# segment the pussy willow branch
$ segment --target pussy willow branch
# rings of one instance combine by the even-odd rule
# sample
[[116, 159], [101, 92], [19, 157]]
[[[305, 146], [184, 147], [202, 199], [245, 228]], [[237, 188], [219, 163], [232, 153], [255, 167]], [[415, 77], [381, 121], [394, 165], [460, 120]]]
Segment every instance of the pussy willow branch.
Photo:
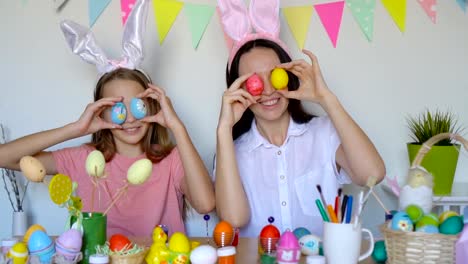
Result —
[[14, 211], [16, 212], [16, 211], [15, 207], [11, 198], [11, 195], [9, 189], [7, 188], [7, 184], [5, 178], [6, 177], [8, 176], [5, 175], [5, 171], [6, 170], [2, 169], [2, 178], [4, 183], [4, 187], [7, 193], [8, 197], [9, 200]]

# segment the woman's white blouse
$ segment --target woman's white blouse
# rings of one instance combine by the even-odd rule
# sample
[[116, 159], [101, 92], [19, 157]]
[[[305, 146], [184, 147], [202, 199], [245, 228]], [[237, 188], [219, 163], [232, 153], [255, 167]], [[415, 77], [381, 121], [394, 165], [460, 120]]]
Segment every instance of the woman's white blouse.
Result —
[[320, 197], [315, 185], [320, 184], [327, 203], [333, 205], [339, 185], [352, 182], [343, 170], [339, 173], [335, 161], [336, 152], [340, 144], [340, 140], [332, 123], [328, 117], [316, 117], [306, 124], [297, 124], [291, 118], [285, 141], [282, 146], [276, 146], [268, 142], [258, 131], [254, 120], [251, 129], [235, 141], [235, 150], [240, 176], [249, 202], [251, 214], [250, 222], [240, 230], [240, 236], [257, 237], [264, 226], [268, 224], [268, 219], [271, 215], [275, 219], [274, 223], [282, 232], [304, 226], [314, 234], [322, 235], [322, 219], [314, 201]]

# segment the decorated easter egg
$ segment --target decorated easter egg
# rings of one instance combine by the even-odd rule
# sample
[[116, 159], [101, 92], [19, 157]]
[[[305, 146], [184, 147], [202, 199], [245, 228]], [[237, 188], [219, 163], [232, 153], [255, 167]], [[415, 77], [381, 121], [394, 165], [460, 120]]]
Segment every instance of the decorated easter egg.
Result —
[[25, 264], [27, 260], [28, 256], [28, 250], [26, 244], [22, 242], [17, 242], [11, 247], [7, 253], [7, 258], [9, 258], [13, 260], [13, 264]]
[[111, 121], [114, 123], [119, 125], [124, 123], [127, 117], [127, 111], [124, 103], [120, 102], [118, 102], [112, 107], [111, 112]]
[[35, 225], [31, 225], [27, 230], [24, 236], [23, 235], [23, 240], [27, 245], [30, 236], [31, 236], [32, 233], [38, 230], [40, 230], [44, 232], [46, 232], [45, 228], [42, 226], [38, 224], [33, 224]]
[[458, 213], [457, 213], [453, 211], [444, 211], [444, 212], [440, 214], [439, 219], [439, 223], [443, 223], [446, 219], [452, 216], [458, 216]]
[[262, 79], [256, 74], [254, 74], [248, 78], [246, 82], [246, 90], [251, 94], [254, 96], [256, 96], [262, 94], [264, 87]]
[[62, 174], [56, 174], [51, 180], [48, 187], [49, 191], [49, 195], [51, 199], [54, 203], [58, 205], [62, 205], [63, 204], [69, 200], [72, 193], [73, 192], [72, 181], [69, 176]]
[[391, 230], [400, 230], [405, 232], [409, 232], [413, 231], [413, 224], [407, 213], [405, 212], [400, 211], [393, 216], [391, 228], [393, 229]]
[[140, 159], [132, 164], [128, 170], [127, 174], [127, 178], [128, 182], [134, 185], [138, 185], [143, 183], [151, 176], [153, 164], [152, 163], [149, 159]]
[[189, 253], [190, 251], [190, 242], [189, 240], [183, 233], [179, 232], [174, 232], [176, 233], [173, 233], [169, 240], [169, 249], [174, 252], [181, 253]]
[[300, 259], [301, 253], [301, 249], [298, 241], [294, 234], [290, 231], [286, 231], [281, 235], [277, 248], [277, 261], [283, 263], [281, 262], [290, 263], [298, 263]]
[[429, 214], [425, 214], [416, 224], [416, 229], [417, 229], [423, 226], [428, 225], [433, 225], [438, 227], [439, 225], [439, 220], [437, 216], [435, 214], [431, 213]]
[[307, 235], [311, 234], [311, 232], [307, 229], [303, 227], [299, 227], [295, 229], [294, 228], [293, 232], [297, 239], [299, 239], [304, 236]]
[[277, 228], [277, 227], [271, 224], [269, 224], [264, 227], [261, 231], [259, 240], [261, 248], [262, 248], [263, 252], [270, 253], [274, 252], [276, 249], [277, 243], [280, 237], [280, 232]]
[[56, 244], [56, 251], [58, 255], [61, 255], [65, 257], [65, 259], [71, 260], [75, 259], [75, 256], [80, 253], [81, 248], [82, 244], [82, 236], [81, 232], [76, 229], [69, 229], [58, 237], [55, 242]]
[[415, 232], [422, 232], [426, 233], [435, 234], [439, 233], [439, 228], [437, 226], [431, 225], [425, 225], [417, 227], [416, 228]]
[[132, 243], [125, 235], [121, 234], [113, 234], [109, 240], [109, 248], [110, 250], [115, 252], [125, 250], [130, 249]]
[[317, 236], [310, 234], [302, 236], [299, 240], [299, 246], [300, 244], [302, 254], [307, 255], [318, 255], [319, 253], [319, 244], [321, 239]]
[[215, 264], [217, 260], [217, 252], [215, 248], [209, 245], [200, 245], [191, 251], [190, 258], [190, 260], [192, 264]]
[[99, 150], [94, 150], [88, 154], [85, 165], [86, 167], [87, 174], [91, 176], [100, 178], [100, 177], [104, 176], [104, 172], [106, 163], [104, 156]]
[[45, 168], [41, 162], [37, 159], [31, 156], [25, 156], [20, 159], [19, 167], [20, 166], [21, 171], [24, 175], [28, 179], [33, 182], [42, 182], [46, 174], [46, 172]]
[[461, 232], [464, 226], [462, 218], [459, 216], [452, 216], [447, 218], [444, 222], [440, 224], [439, 229], [440, 233], [450, 235], [455, 235]]
[[213, 234], [214, 240], [218, 247], [226, 246], [231, 245], [233, 239], [234, 233], [233, 226], [232, 228], [231, 224], [225, 221], [220, 221], [215, 227]]
[[407, 206], [405, 210], [412, 222], [415, 223], [417, 222], [423, 217], [424, 213], [422, 209], [422, 208], [417, 205], [412, 204], [408, 206]]
[[132, 99], [130, 103], [130, 109], [131, 113], [136, 119], [140, 119], [144, 118], [147, 114], [147, 110], [145, 102], [142, 99], [138, 98], [132, 98]]
[[289, 78], [287, 73], [284, 69], [280, 68], [276, 68], [272, 71], [271, 75], [270, 80], [274, 88], [278, 90], [286, 88], [288, 84]]
[[39, 256], [40, 261], [44, 263], [50, 263], [52, 257], [55, 253], [55, 249], [54, 244], [51, 238], [44, 232], [40, 230], [38, 230], [31, 234], [31, 235], [28, 241], [28, 248], [31, 256]]

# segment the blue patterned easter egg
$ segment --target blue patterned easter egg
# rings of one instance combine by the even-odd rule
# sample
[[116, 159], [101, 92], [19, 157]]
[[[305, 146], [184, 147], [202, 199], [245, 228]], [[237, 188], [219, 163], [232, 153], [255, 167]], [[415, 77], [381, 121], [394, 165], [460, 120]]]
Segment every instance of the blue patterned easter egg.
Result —
[[435, 234], [439, 233], [439, 228], [437, 226], [433, 225], [424, 225], [417, 228], [416, 227], [416, 232], [422, 232], [426, 233]]
[[112, 122], [119, 125], [124, 123], [127, 117], [127, 111], [124, 103], [120, 102], [118, 102], [112, 107], [111, 114], [111, 118]]
[[302, 237], [306, 235], [308, 235], [312, 233], [307, 229], [303, 227], [299, 227], [295, 229], [294, 230], [293, 232], [294, 234], [298, 240]]
[[413, 230], [413, 224], [410, 218], [406, 212], [402, 212], [402, 211], [397, 213], [393, 216], [391, 228], [394, 230], [400, 230], [406, 232], [412, 232]]
[[130, 110], [132, 115], [137, 119], [141, 119], [145, 117], [147, 113], [147, 109], [145, 103], [142, 99], [138, 98], [132, 98], [130, 105]]

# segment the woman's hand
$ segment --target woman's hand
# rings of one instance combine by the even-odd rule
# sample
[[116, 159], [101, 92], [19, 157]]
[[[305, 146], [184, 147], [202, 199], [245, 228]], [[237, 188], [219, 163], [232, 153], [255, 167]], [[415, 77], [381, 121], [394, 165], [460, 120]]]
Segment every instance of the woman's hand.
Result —
[[234, 81], [230, 87], [224, 92], [222, 100], [222, 105], [218, 125], [218, 127], [225, 127], [231, 129], [240, 119], [245, 111], [250, 105], [255, 104], [258, 97], [254, 97], [244, 89], [241, 88], [243, 83], [253, 74], [245, 74]]
[[178, 126], [181, 126], [182, 124], [174, 109], [170, 99], [165, 93], [165, 91], [159, 87], [153, 84], [148, 84], [148, 88], [143, 92], [135, 96], [138, 98], [151, 98], [155, 100], [159, 103], [161, 109], [155, 114], [151, 116], [147, 116], [140, 120], [143, 122], [153, 123], [154, 122], [159, 124], [164, 127], [168, 128], [172, 130]]
[[300, 81], [300, 85], [298, 89], [294, 91], [282, 90], [277, 91], [286, 97], [301, 100], [316, 102], [323, 106], [326, 100], [330, 96], [334, 96], [332, 92], [329, 89], [323, 78], [317, 58], [312, 52], [304, 49], [303, 52], [311, 59], [311, 64], [302, 59], [300, 60], [296, 60], [278, 65], [279, 68], [283, 68], [288, 71], [289, 71], [298, 77]]
[[113, 106], [118, 102], [121, 102], [123, 98], [121, 97], [109, 97], [107, 98], [103, 98], [95, 102], [88, 104], [78, 121], [77, 120], [74, 124], [79, 132], [79, 136], [83, 136], [85, 135], [92, 134], [103, 129], [110, 129], [121, 128], [121, 126], [104, 120], [101, 116], [102, 112], [106, 109]]

